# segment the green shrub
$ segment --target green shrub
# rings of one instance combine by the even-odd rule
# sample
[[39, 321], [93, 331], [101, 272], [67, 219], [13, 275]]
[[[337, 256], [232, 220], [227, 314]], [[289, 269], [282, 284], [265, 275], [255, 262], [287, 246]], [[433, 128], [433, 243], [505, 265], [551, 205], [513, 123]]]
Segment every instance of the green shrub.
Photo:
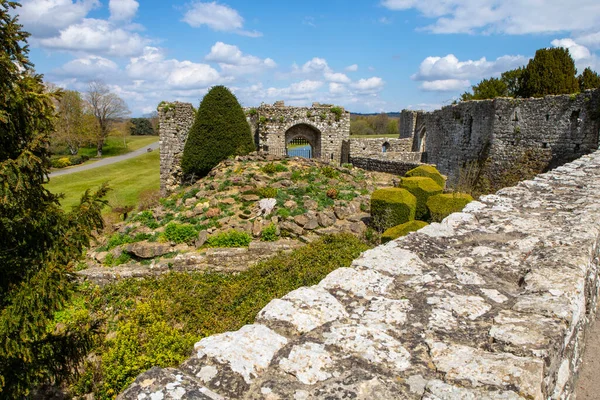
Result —
[[397, 188], [385, 188], [374, 191], [371, 196], [371, 215], [373, 226], [381, 231], [389, 228], [409, 221], [414, 220], [417, 201], [414, 195], [405, 189]]
[[53, 159], [51, 162], [52, 167], [57, 168], [63, 168], [67, 167], [71, 165], [70, 159], [67, 157], [63, 157], [58, 159]]
[[428, 225], [425, 221], [413, 220], [400, 225], [395, 226], [387, 229], [383, 233], [381, 237], [381, 242], [384, 243], [395, 239], [399, 237], [404, 236], [411, 232], [416, 231]]
[[131, 257], [128, 253], [122, 252], [119, 256], [115, 258], [111, 253], [107, 254], [103, 262], [103, 264], [110, 267], [119, 265], [124, 264], [130, 261]]
[[185, 144], [181, 165], [183, 173], [189, 176], [203, 177], [215, 166], [221, 161], [232, 155], [243, 155], [256, 150], [249, 126], [242, 108], [234, 95], [225, 86], [215, 86], [204, 97], [197, 112], [195, 120]]
[[414, 176], [428, 177], [432, 179], [440, 186], [444, 189], [445, 187], [445, 183], [446, 179], [434, 166], [430, 165], [422, 165], [409, 171], [404, 175], [407, 177], [416, 177]]
[[261, 187], [263, 188], [258, 188], [257, 191], [258, 195], [262, 197], [263, 198], [276, 198], [278, 193], [278, 189], [271, 187]]
[[276, 231], [277, 231], [277, 228], [275, 224], [271, 223], [271, 224], [264, 228], [261, 233], [261, 240], [270, 242], [275, 241], [278, 239]]
[[328, 178], [336, 178], [338, 175], [338, 171], [334, 168], [330, 166], [325, 166], [321, 168], [321, 174]]
[[460, 193], [449, 193], [447, 194], [440, 194], [430, 197], [427, 202], [427, 206], [430, 212], [432, 221], [439, 222], [452, 213], [461, 211], [467, 204], [474, 199], [468, 194]]
[[290, 210], [289, 210], [286, 208], [279, 208], [276, 213], [277, 216], [279, 216], [284, 219], [285, 219], [292, 215], [291, 214]]
[[198, 234], [197, 230], [194, 225], [188, 224], [180, 224], [173, 222], [166, 225], [163, 235], [166, 239], [173, 242], [178, 243], [190, 243], [195, 240]]
[[251, 108], [249, 109], [247, 114], [250, 116], [255, 116], [259, 113], [258, 112], [256, 108]]
[[335, 106], [337, 107], [331, 107], [329, 111], [335, 115], [335, 121], [339, 121], [343, 113], [343, 109], [340, 107], [339, 107]]
[[132, 222], [139, 222], [144, 225], [150, 228], [150, 229], [154, 229], [158, 228], [159, 225], [154, 216], [151, 210], [144, 210], [136, 215], [132, 218]]
[[288, 168], [284, 165], [280, 163], [275, 163], [271, 162], [266, 164], [261, 167], [261, 171], [267, 174], [271, 175], [277, 172], [284, 172], [288, 171]]
[[230, 230], [213, 236], [211, 236], [207, 239], [206, 244], [207, 247], [247, 247], [253, 238], [247, 233], [235, 230]]
[[426, 204], [429, 197], [442, 193], [443, 189], [434, 181], [430, 178], [421, 176], [416, 176], [412, 177], [406, 177], [401, 179], [401, 187], [407, 190], [417, 198], [417, 206], [415, 215], [415, 219], [426, 221], [427, 220], [429, 212]]

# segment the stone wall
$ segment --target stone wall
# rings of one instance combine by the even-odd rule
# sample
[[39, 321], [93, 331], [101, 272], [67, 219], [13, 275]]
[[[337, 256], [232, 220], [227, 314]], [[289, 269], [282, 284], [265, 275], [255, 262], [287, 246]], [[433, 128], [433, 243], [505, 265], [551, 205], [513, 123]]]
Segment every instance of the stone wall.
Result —
[[192, 105], [188, 103], [172, 102], [174, 103], [161, 103], [158, 108], [159, 120], [160, 170], [160, 186], [161, 194], [164, 195], [174, 190], [180, 184], [181, 176], [181, 170], [180, 165], [182, 155], [189, 131], [195, 119], [195, 111]]
[[408, 110], [401, 110], [399, 124], [399, 130], [400, 134], [399, 136], [401, 139], [406, 138], [414, 138], [415, 133], [418, 111]]
[[571, 399], [588, 326], [594, 318], [600, 283], [598, 279], [600, 204], [600, 152], [596, 152], [530, 180], [484, 197], [442, 221], [363, 253], [349, 268], [334, 270], [316, 286], [300, 288], [268, 304], [258, 315], [255, 322], [238, 330], [205, 338], [196, 343], [192, 356], [177, 368], [154, 368], [138, 377], [119, 399], [163, 398], [238, 399], [349, 399]]
[[385, 152], [391, 152], [395, 153], [400, 152], [410, 152], [412, 147], [412, 138], [399, 139], [387, 138], [360, 138], [362, 139], [351, 138], [349, 141], [349, 149], [351, 157], [364, 157], [371, 154], [378, 155], [384, 152], [384, 145], [387, 144]]
[[370, 171], [375, 171], [389, 173], [401, 176], [410, 170], [417, 167], [422, 164], [420, 160], [422, 153], [384, 153], [378, 156], [370, 155], [363, 157], [350, 157], [349, 162], [355, 167]]
[[420, 140], [424, 137], [427, 162], [433, 163], [454, 182], [457, 178], [460, 168], [469, 162], [483, 158], [490, 158], [492, 173], [501, 173], [517, 163], [528, 153], [534, 153], [542, 159], [548, 159], [549, 167], [560, 165], [598, 149], [598, 132], [600, 128], [600, 90], [573, 95], [549, 96], [537, 99], [518, 99], [500, 98], [492, 100], [463, 102], [443, 108], [430, 113], [418, 113], [413, 146], [413, 151], [419, 151]]

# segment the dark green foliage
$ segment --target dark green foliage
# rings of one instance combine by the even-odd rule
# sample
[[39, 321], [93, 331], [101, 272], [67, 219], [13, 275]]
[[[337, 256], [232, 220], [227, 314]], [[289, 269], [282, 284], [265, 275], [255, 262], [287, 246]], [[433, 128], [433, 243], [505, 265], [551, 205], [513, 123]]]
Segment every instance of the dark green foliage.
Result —
[[406, 173], [406, 177], [428, 177], [434, 180], [437, 184], [443, 188], [445, 188], [445, 183], [446, 179], [434, 166], [430, 165], [422, 165], [411, 170]]
[[395, 226], [385, 230], [381, 236], [381, 242], [385, 243], [395, 239], [406, 235], [411, 232], [416, 231], [428, 225], [425, 221], [413, 220], [400, 225]]
[[154, 135], [155, 133], [152, 125], [149, 119], [145, 118], [130, 118], [130, 135]]
[[164, 231], [164, 237], [168, 240], [172, 242], [179, 243], [191, 243], [198, 235], [198, 231], [193, 225], [187, 224], [180, 224], [173, 222], [167, 224]]
[[77, 324], [55, 325], [53, 318], [69, 299], [72, 292], [72, 284], [69, 275], [91, 238], [91, 231], [102, 227], [101, 209], [104, 203], [101, 199], [108, 191], [105, 186], [93, 194], [86, 192], [81, 199], [81, 203], [69, 213], [62, 212], [57, 196], [50, 193], [42, 185], [48, 181], [49, 153], [49, 135], [53, 130], [53, 117], [54, 109], [50, 95], [46, 94], [41, 75], [36, 75], [27, 57], [26, 39], [28, 35], [8, 12], [18, 4], [0, 0], [0, 398], [23, 398], [38, 384], [54, 382], [71, 374], [90, 346], [89, 325]]
[[206, 243], [206, 247], [248, 247], [252, 239], [250, 235], [245, 232], [238, 231], [233, 229], [228, 231], [217, 234], [209, 237]]
[[261, 171], [270, 175], [271, 175], [277, 172], [284, 172], [288, 171], [288, 168], [284, 165], [280, 163], [276, 163], [270, 162], [261, 167]]
[[429, 212], [426, 205], [428, 198], [434, 195], [441, 194], [443, 191], [442, 187], [437, 184], [434, 180], [428, 177], [418, 176], [413, 177], [408, 177], [402, 178], [401, 187], [407, 190], [417, 198], [417, 206], [415, 215], [415, 219], [420, 220], [427, 220]]
[[258, 195], [262, 197], [263, 198], [276, 198], [278, 193], [278, 189], [268, 186], [266, 187], [258, 188], [257, 191]]
[[276, 241], [278, 238], [277, 232], [277, 228], [275, 224], [271, 223], [271, 224], [264, 228], [261, 233], [261, 240], [264, 241]]
[[521, 97], [542, 97], [548, 95], [569, 94], [579, 92], [579, 83], [576, 77], [576, 68], [568, 49], [557, 47], [559, 48], [547, 48], [537, 50], [534, 58], [530, 60], [523, 73], [522, 78], [522, 83], [519, 95]]
[[484, 79], [476, 85], [472, 86], [473, 94], [466, 92], [461, 96], [461, 101], [473, 100], [494, 99], [492, 98], [507, 96], [508, 88], [505, 82], [500, 79], [496, 78], [491, 78], [487, 79]]
[[407, 222], [414, 219], [415, 215], [417, 201], [415, 197], [405, 189], [395, 188], [386, 188], [374, 191], [371, 196], [371, 215], [374, 227], [382, 231], [394, 226]]
[[427, 206], [430, 210], [432, 221], [439, 222], [452, 213], [461, 211], [467, 204], [474, 199], [469, 194], [459, 193], [449, 193], [447, 194], [441, 194], [430, 197], [427, 202]]
[[584, 91], [584, 90], [600, 88], [600, 75], [588, 67], [583, 70], [583, 72], [578, 78], [579, 87], [580, 91]]
[[244, 155], [254, 151], [255, 147], [249, 126], [246, 120], [244, 112], [234, 95], [225, 86], [215, 86], [204, 97], [197, 112], [195, 121], [189, 133], [184, 149], [181, 165], [184, 174], [190, 176], [201, 177], [205, 176], [221, 161], [232, 155]]

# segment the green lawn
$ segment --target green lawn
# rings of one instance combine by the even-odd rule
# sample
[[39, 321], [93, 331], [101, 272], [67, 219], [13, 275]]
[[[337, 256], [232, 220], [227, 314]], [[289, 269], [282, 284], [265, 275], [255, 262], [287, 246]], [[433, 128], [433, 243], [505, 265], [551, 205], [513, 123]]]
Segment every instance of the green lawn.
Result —
[[354, 139], [371, 138], [399, 138], [399, 135], [397, 134], [384, 134], [380, 135], [350, 135], [350, 139]]
[[109, 202], [111, 206], [137, 205], [140, 193], [146, 190], [159, 189], [159, 152], [155, 151], [131, 159], [81, 172], [51, 178], [46, 187], [53, 193], [64, 193], [65, 197], [61, 201], [62, 207], [68, 210], [72, 206], [77, 204], [83, 192], [89, 188], [97, 188], [104, 182], [108, 182], [112, 189], [108, 197]]
[[[124, 146], [122, 137], [109, 136], [106, 140], [103, 149], [103, 157], [109, 157], [124, 154], [146, 146], [159, 140], [159, 136], [126, 136], [125, 140], [128, 146]], [[96, 157], [97, 151], [95, 145], [90, 147], [84, 147], [79, 150], [79, 155], [86, 155], [90, 157]]]

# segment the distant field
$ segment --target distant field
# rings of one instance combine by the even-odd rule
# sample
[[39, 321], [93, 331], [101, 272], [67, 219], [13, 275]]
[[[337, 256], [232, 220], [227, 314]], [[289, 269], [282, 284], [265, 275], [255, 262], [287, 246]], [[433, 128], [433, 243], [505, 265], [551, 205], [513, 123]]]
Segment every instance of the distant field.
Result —
[[350, 135], [350, 139], [357, 138], [399, 138], [399, 135], [397, 134], [391, 134], [385, 135], [387, 134], [384, 134], [380, 135]]
[[[146, 146], [159, 140], [158, 136], [125, 136], [126, 148], [124, 145], [122, 137], [117, 137], [109, 136], [106, 140], [103, 149], [103, 157], [109, 157], [124, 154]], [[90, 147], [84, 147], [79, 150], [79, 155], [86, 155], [90, 157], [96, 157], [97, 151], [95, 146]]]
[[[83, 192], [89, 188], [94, 189], [99, 187], [104, 182], [108, 182], [112, 189], [108, 196], [109, 203], [113, 206], [137, 205], [140, 192], [159, 188], [159, 151], [154, 151], [134, 158], [106, 166], [67, 175], [52, 178], [46, 187], [53, 193], [64, 193], [65, 197], [60, 201], [63, 208], [67, 210], [78, 203]], [[138, 144], [144, 141], [137, 141]]]

